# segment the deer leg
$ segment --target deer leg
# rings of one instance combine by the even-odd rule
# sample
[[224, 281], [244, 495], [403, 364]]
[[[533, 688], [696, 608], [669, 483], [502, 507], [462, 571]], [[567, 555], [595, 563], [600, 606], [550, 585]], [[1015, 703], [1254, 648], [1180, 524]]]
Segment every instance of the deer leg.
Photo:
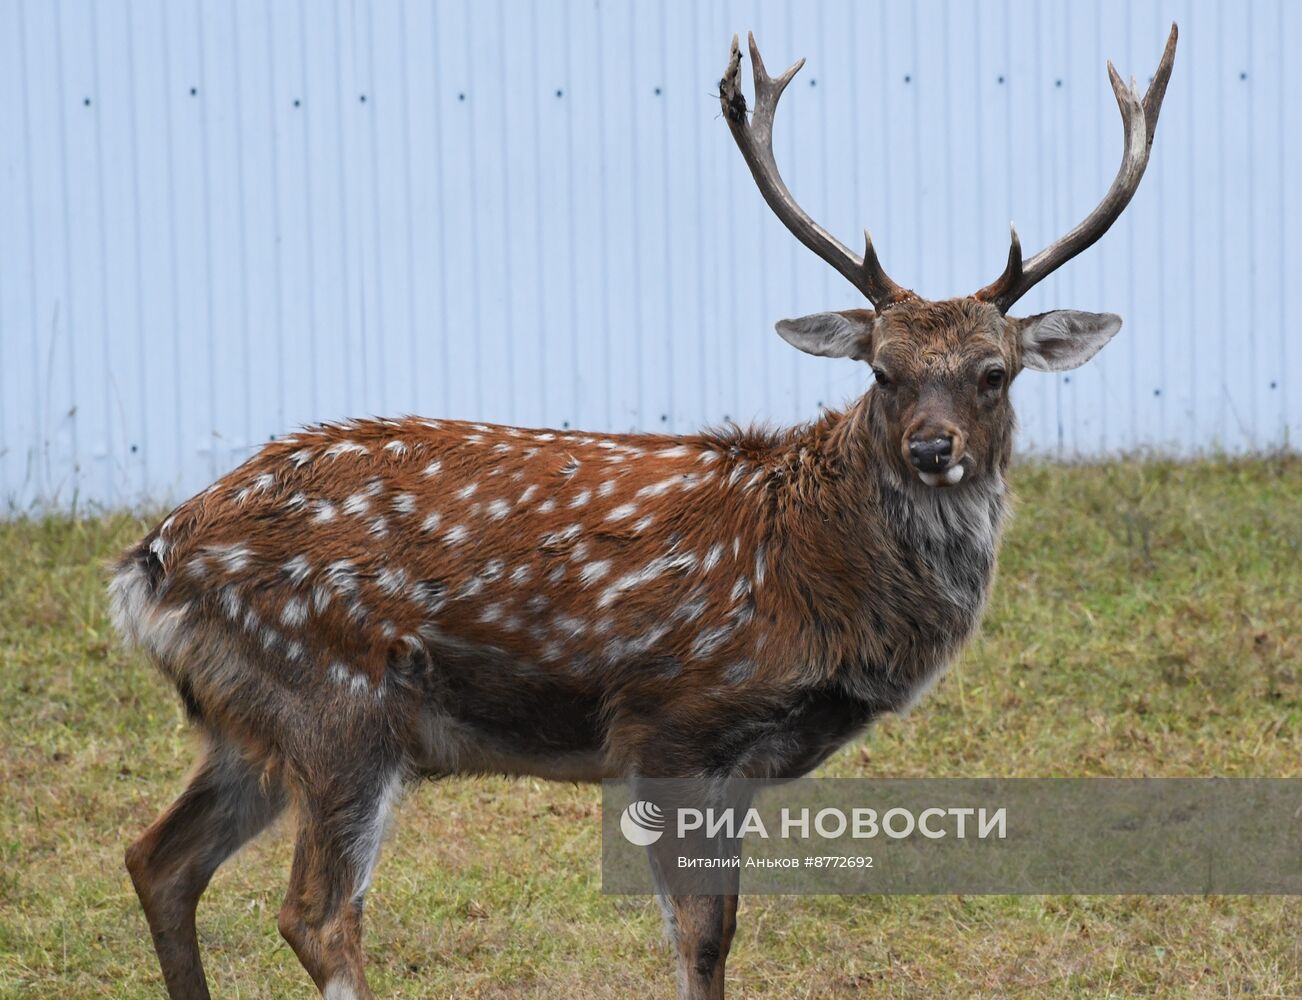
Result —
[[[736, 841], [724, 837], [699, 835], [683, 841], [666, 837], [647, 848], [651, 872], [677, 961], [678, 1000], [723, 1000], [725, 993], [725, 963], [735, 935], [740, 873], [738, 868], [718, 868], [701, 880], [677, 870], [677, 856], [684, 853], [701, 857], [731, 858], [740, 850]], [[666, 805], [665, 796], [683, 795], [691, 803], [711, 802], [714, 809], [729, 808], [743, 814], [749, 803], [749, 791], [723, 783], [711, 788], [686, 786], [670, 789], [634, 781], [635, 795]]]
[[279, 916], [280, 931], [327, 1000], [369, 1000], [373, 996], [366, 982], [361, 937], [363, 904], [390, 810], [402, 784], [395, 770], [387, 780], [348, 783], [311, 795], [304, 802], [287, 896]]
[[195, 917], [198, 900], [221, 863], [271, 822], [284, 808], [285, 796], [278, 772], [248, 763], [233, 746], [218, 743], [208, 750], [183, 793], [126, 851], [125, 863], [146, 915], [168, 993], [173, 1000], [206, 1000], [209, 996], [198, 945]]
[[678, 993], [679, 1000], [723, 1000], [726, 960], [736, 929], [737, 895], [672, 895], [660, 897], [676, 954]]
[[729, 892], [725, 894], [675, 894], [667, 891], [667, 867], [674, 859], [660, 856], [663, 841], [649, 849], [652, 876], [659, 892], [659, 901], [665, 917], [667, 929], [676, 954], [678, 995], [679, 1000], [723, 1000], [726, 961], [736, 930], [738, 871], [719, 872]]

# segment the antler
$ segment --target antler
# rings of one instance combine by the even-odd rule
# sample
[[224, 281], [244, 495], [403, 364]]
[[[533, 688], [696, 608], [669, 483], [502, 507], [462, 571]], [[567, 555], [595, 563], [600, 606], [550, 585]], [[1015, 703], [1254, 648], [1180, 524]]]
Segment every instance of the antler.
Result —
[[772, 150], [772, 128], [777, 104], [783, 91], [804, 64], [803, 58], [775, 79], [768, 76], [754, 38], [751, 32], [748, 37], [753, 69], [756, 106], [748, 121], [746, 100], [741, 90], [739, 78], [741, 55], [738, 36], [733, 36], [729, 62], [720, 83], [721, 104], [724, 117], [765, 201], [788, 229], [798, 240], [843, 275], [879, 309], [917, 295], [895, 283], [883, 270], [873, 247], [870, 235], [865, 229], [865, 255], [861, 259], [810, 218], [793, 198], [782, 179]]
[[1098, 241], [1120, 215], [1134, 195], [1147, 166], [1159, 114], [1172, 69], [1178, 35], [1177, 25], [1173, 24], [1159, 67], [1141, 102], [1134, 81], [1127, 87], [1110, 61], [1107, 66], [1110, 79], [1121, 113], [1124, 131], [1124, 150], [1120, 169], [1111, 187], [1101, 202], [1080, 224], [1023, 264], [1019, 238], [1013, 228], [1007, 267], [998, 279], [975, 293], [975, 298], [993, 303], [1004, 313], [1031, 288], [1065, 263]]

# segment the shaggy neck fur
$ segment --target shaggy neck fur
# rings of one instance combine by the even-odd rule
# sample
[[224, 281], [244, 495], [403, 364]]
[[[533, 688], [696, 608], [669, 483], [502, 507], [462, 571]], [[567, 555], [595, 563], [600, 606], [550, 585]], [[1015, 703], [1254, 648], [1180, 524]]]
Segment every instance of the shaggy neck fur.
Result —
[[969, 477], [957, 486], [941, 489], [926, 486], [903, 462], [873, 389], [843, 412], [830, 413], [793, 436], [787, 453], [788, 489], [779, 491], [774, 523], [779, 545], [802, 572], [786, 583], [807, 614], [803, 652], [822, 681], [833, 681], [866, 696], [882, 697], [882, 685], [897, 686], [910, 702], [935, 677], [978, 625], [993, 578], [998, 544], [1005, 515], [1005, 472], [1010, 461], [1012, 427], [1001, 428]]

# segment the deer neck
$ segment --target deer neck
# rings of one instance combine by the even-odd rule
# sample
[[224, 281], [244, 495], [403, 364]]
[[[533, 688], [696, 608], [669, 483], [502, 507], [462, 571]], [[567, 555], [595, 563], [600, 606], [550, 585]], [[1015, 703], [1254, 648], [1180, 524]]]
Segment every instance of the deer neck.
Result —
[[903, 692], [924, 689], [978, 626], [993, 577], [1006, 504], [1004, 453], [962, 485], [944, 490], [926, 486], [903, 467], [897, 456], [898, 443], [888, 439], [883, 417], [871, 391], [844, 412], [827, 414], [793, 444], [804, 458], [792, 482], [801, 498], [801, 530], [787, 532], [805, 580], [811, 619], [807, 647], [812, 661], [826, 665], [823, 676], [850, 685], [879, 685], [886, 676], [899, 681]]

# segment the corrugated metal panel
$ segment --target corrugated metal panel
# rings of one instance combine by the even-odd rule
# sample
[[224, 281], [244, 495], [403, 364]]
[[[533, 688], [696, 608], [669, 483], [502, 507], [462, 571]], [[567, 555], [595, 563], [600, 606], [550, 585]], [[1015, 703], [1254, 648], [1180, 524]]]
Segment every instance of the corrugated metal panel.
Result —
[[529, 424], [680, 431], [723, 420], [799, 421], [860, 391], [867, 376], [856, 365], [800, 357], [770, 332], [778, 317], [855, 304], [856, 294], [790, 238], [762, 206], [712, 98], [733, 31], [753, 27], [774, 65], [804, 54], [810, 60], [783, 103], [776, 144], [788, 182], [804, 204], [849, 244], [867, 222], [893, 275], [933, 297], [970, 291], [1000, 269], [1010, 217], [1032, 250], [1066, 229], [1096, 202], [1115, 172], [1121, 131], [1102, 67], [1110, 56], [1124, 72], [1151, 72], [1171, 19], [1181, 23], [1181, 48], [1148, 178], [1131, 208], [1100, 246], [1036, 289], [1021, 306], [1027, 312], [1063, 305], [1123, 312], [1124, 335], [1082, 371], [1019, 380], [1022, 448], [1067, 457], [1145, 448], [1178, 453], [1277, 448], [1302, 433], [1302, 350], [1287, 341], [1299, 299], [1302, 69], [1283, 55], [1302, 46], [1302, 6], [1285, 0], [1044, 3], [1030, 0], [725, 4], [556, 2], [332, 3], [0, 0], [0, 428], [0, 499], [18, 507], [78, 500], [117, 505], [184, 496], [296, 423], [349, 415], [414, 412]]

